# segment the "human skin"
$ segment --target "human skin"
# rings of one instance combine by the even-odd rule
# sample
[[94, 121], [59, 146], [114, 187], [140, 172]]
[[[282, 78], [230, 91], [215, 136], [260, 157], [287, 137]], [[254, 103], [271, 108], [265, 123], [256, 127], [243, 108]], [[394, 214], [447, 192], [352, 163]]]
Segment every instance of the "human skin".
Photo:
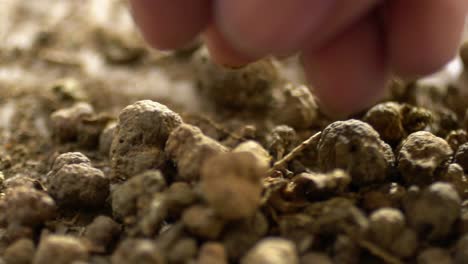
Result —
[[429, 74], [439, 69], [455, 56], [461, 39], [468, 8], [468, 0], [286, 0], [130, 0], [133, 15], [145, 38], [153, 47], [164, 50], [181, 48], [201, 34], [215, 61], [220, 64], [230, 66], [240, 66], [269, 55], [281, 56], [300, 52], [305, 72], [323, 106], [332, 112], [345, 114], [357, 111], [370, 105], [380, 98], [384, 91], [384, 85], [391, 73], [406, 77], [411, 77]]

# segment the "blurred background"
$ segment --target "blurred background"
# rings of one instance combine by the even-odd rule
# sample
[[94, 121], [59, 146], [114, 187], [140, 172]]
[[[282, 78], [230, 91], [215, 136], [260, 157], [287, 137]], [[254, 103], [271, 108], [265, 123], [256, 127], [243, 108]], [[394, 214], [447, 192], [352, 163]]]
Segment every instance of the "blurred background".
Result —
[[[134, 97], [166, 98], [171, 94], [179, 94], [172, 99], [176, 103], [196, 102], [190, 90], [190, 70], [187, 64], [168, 53], [150, 51], [137, 33], [127, 9], [126, 1], [116, 0], [90, 0], [76, 1], [66, 0], [62, 1], [52, 0], [27, 1], [17, 0], [2, 0], [2, 7], [0, 11], [0, 91], [5, 92], [12, 89], [40, 88], [49, 86], [61, 78], [69, 78], [77, 80], [94, 93], [93, 89], [103, 92], [110, 89], [115, 92], [115, 98], [105, 98], [118, 100], [118, 94], [130, 94]], [[115, 108], [121, 108], [118, 103]]]

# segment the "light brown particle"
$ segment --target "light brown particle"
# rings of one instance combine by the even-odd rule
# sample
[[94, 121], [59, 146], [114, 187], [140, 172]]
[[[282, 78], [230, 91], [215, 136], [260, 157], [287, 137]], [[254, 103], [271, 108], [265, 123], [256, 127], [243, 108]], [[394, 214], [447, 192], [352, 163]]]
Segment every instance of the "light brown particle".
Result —
[[216, 141], [206, 136], [196, 127], [187, 124], [183, 124], [176, 129], [171, 133], [167, 142], [166, 149], [167, 154], [175, 163], [178, 169], [178, 177], [180, 180], [191, 181], [199, 179], [200, 171], [202, 164], [210, 157], [216, 154], [222, 153], [227, 151], [227, 148]]
[[5, 219], [8, 225], [17, 225], [33, 227], [39, 226], [46, 221], [54, 218], [56, 214], [56, 206], [54, 201], [47, 193], [28, 187], [14, 187], [16, 188], [7, 189], [2, 201], [2, 206]]
[[215, 242], [207, 242], [201, 246], [197, 262], [197, 264], [227, 264], [228, 262], [225, 250], [223, 245]]
[[185, 210], [182, 216], [182, 221], [189, 232], [198, 237], [205, 239], [212, 240], [218, 238], [222, 230], [224, 223], [221, 219], [216, 216], [214, 211], [210, 208], [202, 206], [196, 205]]
[[255, 264], [259, 263], [266, 264], [299, 264], [299, 260], [297, 252], [294, 243], [288, 240], [280, 238], [270, 237], [271, 238], [266, 238], [258, 242], [241, 260], [241, 264]]
[[71, 263], [75, 261], [86, 261], [89, 256], [87, 250], [85, 246], [81, 241], [76, 238], [70, 236], [56, 235], [49, 235], [49, 236], [42, 238], [40, 242], [34, 258], [33, 264], [56, 264]]
[[111, 258], [111, 264], [126, 264], [130, 263], [151, 264], [162, 264], [166, 263], [163, 254], [154, 242], [150, 240], [144, 239], [124, 239], [118, 246]]
[[106, 216], [100, 215], [95, 218], [92, 223], [87, 226], [84, 235], [85, 239], [86, 238], [92, 243], [93, 247], [96, 252], [105, 252], [106, 250], [113, 240], [117, 238], [120, 232], [121, 227], [111, 218]]
[[402, 233], [406, 225], [404, 216], [401, 211], [391, 208], [382, 208], [372, 213], [369, 218], [369, 234], [372, 240], [380, 245], [385, 248], [389, 248], [393, 243], [398, 236]]
[[33, 241], [29, 239], [19, 239], [13, 243], [7, 248], [3, 254], [3, 258], [6, 264], [28, 264], [32, 263], [35, 251], [35, 246]]
[[221, 218], [229, 220], [245, 218], [253, 215], [260, 204], [262, 187], [261, 180], [266, 175], [266, 168], [259, 163], [252, 154], [245, 152], [239, 152], [237, 153], [227, 153], [214, 156], [206, 161], [202, 167], [201, 178], [201, 187], [204, 197], [209, 204]]
[[92, 167], [89, 163], [83, 162], [81, 160], [75, 161], [80, 163], [68, 164], [61, 166], [62, 161], [60, 160], [55, 163], [52, 171], [47, 176], [47, 180], [46, 184], [48, 191], [60, 206], [87, 207], [98, 207], [103, 205], [109, 193], [109, 178], [100, 170]]
[[409, 184], [414, 184], [423, 185], [428, 184], [434, 181], [436, 177], [436, 170], [451, 158], [453, 152], [449, 144], [444, 139], [437, 137], [430, 132], [420, 131], [410, 135], [403, 141], [397, 158], [398, 160], [398, 168], [404, 179]]
[[78, 126], [80, 122], [83, 118], [89, 117], [94, 114], [94, 110], [92, 106], [86, 103], [79, 102], [68, 108], [61, 109], [53, 113], [50, 117], [51, 121], [52, 131], [54, 135], [59, 141], [64, 142], [72, 141], [77, 140], [78, 134]]
[[453, 260], [448, 251], [441, 248], [429, 248], [421, 252], [417, 258], [417, 263], [420, 264], [452, 264]]

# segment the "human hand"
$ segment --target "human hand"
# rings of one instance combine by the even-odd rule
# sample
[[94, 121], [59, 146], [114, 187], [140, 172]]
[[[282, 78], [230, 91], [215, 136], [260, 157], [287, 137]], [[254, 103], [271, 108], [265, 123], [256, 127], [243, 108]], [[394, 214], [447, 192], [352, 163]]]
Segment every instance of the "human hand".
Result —
[[436, 71], [455, 56], [462, 34], [468, 7], [468, 0], [355, 0], [351, 1], [339, 0], [130, 0], [135, 19], [147, 41], [157, 49], [173, 49], [182, 47], [201, 33], [215, 61], [223, 65], [239, 66], [268, 55], [285, 55], [301, 51], [305, 71], [309, 80], [314, 86], [316, 94], [327, 108], [336, 112], [348, 113], [359, 110], [374, 102], [382, 95], [384, 86], [390, 72], [405, 76], [424, 75]]

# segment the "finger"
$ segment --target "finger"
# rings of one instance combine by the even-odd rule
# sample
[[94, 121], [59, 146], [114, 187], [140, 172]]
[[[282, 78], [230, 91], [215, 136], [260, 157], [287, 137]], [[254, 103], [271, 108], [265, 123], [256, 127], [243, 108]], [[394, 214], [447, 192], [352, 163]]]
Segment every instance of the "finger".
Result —
[[468, 5], [468, 1], [464, 0], [395, 0], [388, 2], [387, 24], [386, 29], [388, 33], [388, 46], [390, 63], [396, 72], [405, 75], [427, 74], [436, 71], [454, 57], [461, 39]]
[[217, 64], [230, 67], [240, 67], [245, 65], [258, 59], [241, 53], [236, 50], [232, 47], [230, 45], [219, 32], [213, 24], [204, 32], [203, 37], [205, 43], [210, 53], [211, 57]]
[[336, 0], [290, 0], [286, 1], [282, 0], [217, 0], [215, 8], [215, 20], [218, 27], [225, 38], [237, 49], [247, 54], [258, 56], [263, 56], [268, 54], [283, 53], [287, 53], [298, 49], [301, 44], [311, 31], [318, 27], [323, 19], [334, 4]]
[[308, 49], [319, 48], [322, 44], [330, 41], [344, 30], [361, 19], [363, 15], [367, 13], [381, 2], [381, 0], [356, 0], [352, 1], [344, 0], [340, 0], [333, 8], [328, 16], [326, 16], [318, 32], [316, 31], [312, 31], [304, 43], [306, 44]]
[[192, 0], [188, 1], [184, 0], [130, 0], [133, 15], [136, 22], [139, 26], [146, 40], [154, 47], [160, 49], [170, 49], [181, 48], [195, 38], [209, 23], [212, 4], [211, 0]]
[[375, 102], [382, 94], [387, 74], [387, 70], [384, 49], [381, 44], [381, 40], [378, 25], [374, 19], [367, 18], [355, 24], [349, 29], [319, 50], [304, 51], [303, 55], [304, 67], [307, 76], [315, 89], [316, 94], [325, 108], [334, 113], [347, 114], [360, 110]]

